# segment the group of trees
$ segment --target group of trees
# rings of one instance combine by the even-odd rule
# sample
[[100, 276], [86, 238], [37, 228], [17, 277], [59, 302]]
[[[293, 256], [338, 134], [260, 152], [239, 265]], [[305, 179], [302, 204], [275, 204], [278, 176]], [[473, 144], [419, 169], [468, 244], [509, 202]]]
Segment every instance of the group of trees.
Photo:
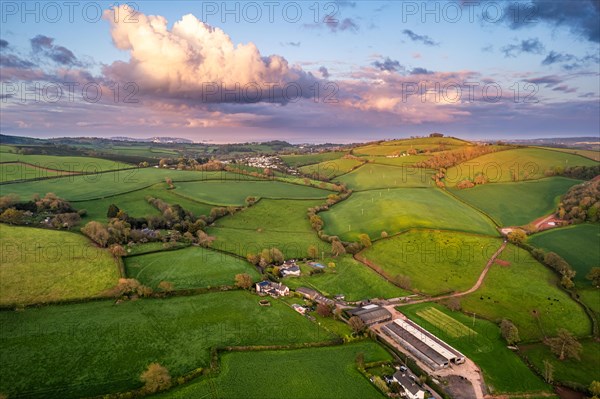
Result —
[[277, 248], [273, 247], [269, 249], [264, 249], [259, 253], [248, 253], [246, 258], [250, 263], [254, 265], [258, 265], [263, 269], [271, 264], [277, 265], [281, 265], [285, 259], [283, 253]]
[[565, 260], [559, 255], [554, 252], [545, 253], [542, 249], [533, 249], [531, 252], [535, 259], [541, 262], [561, 275], [561, 285], [567, 289], [572, 289], [574, 286], [573, 278], [575, 277], [576, 273], [566, 260]]
[[11, 225], [38, 224], [43, 223], [48, 227], [57, 228], [55, 229], [65, 228], [69, 229], [78, 224], [81, 220], [81, 216], [85, 214], [85, 210], [77, 211], [73, 208], [69, 202], [59, 197], [53, 193], [48, 193], [43, 197], [36, 195], [29, 201], [21, 202], [17, 195], [11, 194], [0, 197], [0, 221]]
[[551, 169], [546, 170], [545, 173], [546, 176], [563, 176], [575, 179], [584, 180], [590, 180], [599, 175], [600, 175], [600, 165], [595, 165], [593, 166], [575, 166], [569, 167], [557, 166]]
[[558, 209], [558, 214], [560, 218], [575, 223], [581, 223], [586, 221], [595, 222], [600, 221], [600, 178], [571, 187], [560, 203]]
[[485, 174], [483, 173], [478, 173], [472, 180], [470, 179], [466, 179], [459, 182], [456, 187], [459, 189], [466, 189], [471, 188], [477, 185], [481, 185], [485, 184], [489, 182], [489, 180]]
[[518, 329], [511, 321], [506, 319], [502, 319], [500, 323], [500, 328], [502, 337], [504, 338], [508, 345], [513, 345], [519, 342], [520, 338]]

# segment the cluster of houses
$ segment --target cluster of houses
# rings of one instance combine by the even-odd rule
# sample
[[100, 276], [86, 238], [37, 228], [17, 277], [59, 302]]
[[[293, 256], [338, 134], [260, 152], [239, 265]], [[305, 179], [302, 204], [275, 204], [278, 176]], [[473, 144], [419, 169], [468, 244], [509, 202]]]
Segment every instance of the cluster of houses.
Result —
[[275, 156], [258, 156], [256, 157], [250, 157], [242, 159], [241, 162], [247, 165], [254, 167], [261, 168], [278, 169], [281, 162], [280, 158]]
[[267, 280], [265, 280], [255, 284], [256, 292], [260, 295], [269, 295], [275, 298], [282, 296], [288, 296], [290, 293], [289, 287], [281, 283], [277, 283]]

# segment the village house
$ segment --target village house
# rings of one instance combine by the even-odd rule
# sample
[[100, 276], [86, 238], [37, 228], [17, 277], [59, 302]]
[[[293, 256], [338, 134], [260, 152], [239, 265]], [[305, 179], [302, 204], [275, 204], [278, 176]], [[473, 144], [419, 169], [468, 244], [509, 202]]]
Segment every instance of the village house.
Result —
[[418, 384], [414, 381], [414, 376], [410, 376], [404, 371], [397, 371], [393, 376], [393, 381], [397, 382], [405, 391], [405, 396], [410, 399], [425, 399], [425, 393]]
[[257, 294], [273, 296], [271, 297], [285, 296], [289, 295], [289, 288], [281, 283], [276, 283], [266, 280], [255, 284]]
[[323, 304], [329, 306], [335, 306], [335, 301], [325, 297], [317, 291], [313, 289], [304, 287], [300, 287], [296, 289], [296, 292], [300, 294], [306, 298], [320, 304]]
[[284, 262], [284, 263], [280, 268], [280, 272], [282, 276], [282, 277], [286, 277], [291, 276], [298, 277], [301, 275], [301, 271], [299, 267], [296, 263], [295, 260], [288, 260]]

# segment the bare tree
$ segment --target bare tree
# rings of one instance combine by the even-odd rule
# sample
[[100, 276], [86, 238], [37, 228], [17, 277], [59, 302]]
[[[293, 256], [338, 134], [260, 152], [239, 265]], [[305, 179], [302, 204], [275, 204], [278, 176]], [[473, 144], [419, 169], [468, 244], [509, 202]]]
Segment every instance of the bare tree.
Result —
[[168, 370], [163, 366], [158, 363], [151, 363], [145, 371], [141, 374], [140, 379], [144, 384], [143, 390], [148, 393], [152, 393], [167, 389], [171, 386], [171, 377]]

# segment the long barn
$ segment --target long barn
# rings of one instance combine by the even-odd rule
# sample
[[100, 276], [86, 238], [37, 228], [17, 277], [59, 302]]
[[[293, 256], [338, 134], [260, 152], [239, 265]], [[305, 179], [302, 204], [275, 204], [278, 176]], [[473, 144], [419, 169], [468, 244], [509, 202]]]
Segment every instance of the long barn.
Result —
[[435, 370], [443, 368], [449, 367], [451, 363], [458, 364], [464, 363], [465, 359], [464, 355], [437, 337], [410, 320], [397, 319], [382, 327], [382, 331], [411, 352], [412, 354]]

